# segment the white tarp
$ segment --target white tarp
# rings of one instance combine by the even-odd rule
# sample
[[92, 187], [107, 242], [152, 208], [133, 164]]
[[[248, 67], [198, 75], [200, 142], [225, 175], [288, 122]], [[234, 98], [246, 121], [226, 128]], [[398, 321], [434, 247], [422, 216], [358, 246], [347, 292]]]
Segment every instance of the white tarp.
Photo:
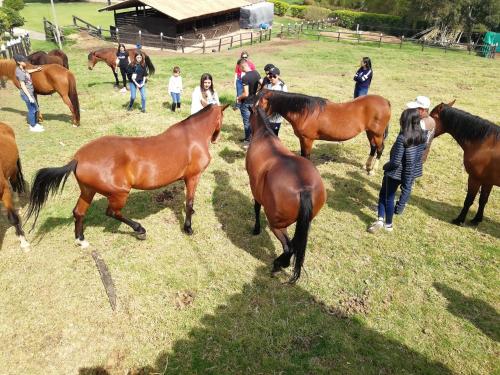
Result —
[[251, 28], [260, 28], [263, 24], [270, 26], [272, 25], [274, 12], [274, 3], [265, 2], [258, 3], [243, 7], [240, 10], [240, 28], [246, 29]]

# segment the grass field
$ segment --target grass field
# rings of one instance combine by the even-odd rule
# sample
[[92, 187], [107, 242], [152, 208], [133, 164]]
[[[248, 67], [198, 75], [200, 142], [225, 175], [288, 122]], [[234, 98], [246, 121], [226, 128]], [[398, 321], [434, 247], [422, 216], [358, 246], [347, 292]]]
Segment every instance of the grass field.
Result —
[[[485, 212], [485, 221], [478, 227], [456, 227], [449, 223], [459, 212], [465, 195], [467, 176], [462, 165], [462, 150], [448, 134], [436, 139], [421, 179], [416, 184], [404, 215], [395, 219], [395, 232], [370, 235], [365, 230], [373, 219], [382, 173], [369, 178], [362, 169], [369, 150], [364, 134], [341, 144], [316, 142], [312, 159], [323, 177], [328, 195], [327, 203], [312, 224], [305, 263], [306, 271], [297, 287], [282, 285], [287, 276], [269, 278], [271, 260], [282, 250], [268, 228], [258, 237], [252, 236], [253, 204], [244, 165], [245, 154], [237, 140], [243, 135], [240, 114], [227, 109], [220, 142], [211, 146], [213, 160], [201, 179], [196, 196], [192, 238], [182, 234], [184, 196], [181, 182], [153, 192], [133, 191], [123, 212], [149, 230], [147, 240], [140, 242], [133, 237], [130, 229], [105, 216], [106, 199], [97, 196], [86, 218], [86, 237], [92, 245], [88, 251], [74, 247], [72, 212], [79, 190], [72, 176], [62, 194], [50, 199], [33, 232], [28, 235], [33, 247], [30, 253], [20, 252], [13, 228], [9, 228], [3, 215], [0, 220], [0, 311], [1, 373], [94, 374], [153, 373], [184, 374], [499, 374], [499, 306], [500, 190], [495, 187]], [[79, 147], [97, 137], [109, 134], [141, 136], [156, 134], [189, 115], [190, 94], [204, 71], [212, 72], [218, 94], [226, 100], [233, 99], [232, 74], [239, 50], [203, 56], [151, 53], [158, 72], [148, 83], [148, 113], [125, 113], [128, 97], [113, 89], [110, 69], [100, 63], [91, 73], [86, 66], [87, 49], [78, 43], [69, 48], [70, 66], [77, 78], [82, 115], [81, 128], [71, 128], [68, 109], [57, 96], [40, 98], [47, 131], [41, 134], [29, 133], [25, 120], [26, 108], [12, 84], [0, 92], [0, 120], [11, 124], [16, 131], [26, 178], [30, 180], [38, 168], [65, 164]], [[429, 95], [433, 104], [457, 98], [457, 107], [499, 123], [498, 91], [490, 78], [496, 76], [500, 62], [463, 54], [385, 46], [381, 48], [340, 43], [277, 40], [247, 49], [260, 70], [268, 61], [278, 65], [290, 90], [342, 101], [351, 99], [353, 88], [352, 76], [362, 55], [372, 57], [375, 75], [370, 92], [388, 97], [394, 110], [387, 147], [391, 146], [398, 132], [398, 118], [407, 101], [420, 94]], [[112, 313], [90, 251], [98, 250], [110, 269], [118, 294], [118, 310]], [[180, 65], [185, 87], [182, 112], [173, 114], [168, 109], [167, 81], [173, 65]], [[298, 142], [289, 125], [284, 125], [279, 136], [291, 150], [298, 151]]]

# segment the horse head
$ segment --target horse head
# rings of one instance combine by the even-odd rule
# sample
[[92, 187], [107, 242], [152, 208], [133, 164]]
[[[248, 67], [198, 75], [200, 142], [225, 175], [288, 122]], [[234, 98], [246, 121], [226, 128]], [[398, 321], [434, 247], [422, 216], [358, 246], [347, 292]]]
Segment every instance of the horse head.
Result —
[[271, 107], [269, 104], [269, 98], [272, 94], [272, 90], [271, 90], [263, 88], [256, 94], [256, 97], [253, 104], [253, 108], [254, 112], [257, 108], [261, 108], [265, 112], [268, 117], [272, 114]]
[[225, 109], [230, 105], [228, 104], [224, 104], [226, 105], [216, 106], [220, 111], [217, 118], [215, 130], [211, 138], [211, 143], [216, 143], [218, 139], [221, 130], [223, 118], [223, 113]]
[[455, 103], [456, 99], [451, 102], [447, 104], [442, 102], [433, 108], [431, 112], [430, 111], [430, 116], [435, 120], [436, 124], [435, 130], [434, 137], [436, 137], [444, 133], [446, 131], [445, 130], [441, 121], [440, 116], [442, 110], [448, 107], [452, 107]]
[[98, 59], [98, 58], [95, 51], [93, 51], [88, 54], [88, 69], [91, 70], [92, 70], [96, 63], [97, 63]]

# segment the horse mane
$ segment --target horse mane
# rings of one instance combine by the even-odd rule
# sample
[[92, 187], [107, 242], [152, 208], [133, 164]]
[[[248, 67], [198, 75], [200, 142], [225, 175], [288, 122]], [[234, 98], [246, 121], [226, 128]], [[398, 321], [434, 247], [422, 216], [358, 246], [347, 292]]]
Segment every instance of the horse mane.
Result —
[[209, 104], [197, 112], [193, 114], [192, 114], [188, 117], [181, 122], [185, 122], [200, 115], [200, 116], [206, 112], [207, 112], [215, 105], [211, 104]]
[[296, 93], [292, 93], [280, 91], [272, 91], [272, 94], [267, 99], [271, 108], [274, 113], [279, 113], [280, 115], [284, 115], [290, 112], [299, 113], [305, 111], [312, 112], [319, 107], [320, 110], [323, 110], [325, 105], [326, 105], [327, 99]]
[[275, 133], [271, 130], [271, 127], [269, 119], [265, 112], [262, 108], [258, 107], [257, 109], [257, 113], [259, 117], [260, 121], [262, 121], [264, 125], [264, 130], [268, 136], [277, 137]]
[[471, 114], [462, 110], [447, 106], [445, 106], [441, 112], [440, 115], [441, 120], [447, 132], [454, 136], [459, 141], [465, 141], [469, 140], [474, 141], [481, 141], [492, 135], [496, 136], [496, 139], [500, 139], [500, 127], [487, 120]]

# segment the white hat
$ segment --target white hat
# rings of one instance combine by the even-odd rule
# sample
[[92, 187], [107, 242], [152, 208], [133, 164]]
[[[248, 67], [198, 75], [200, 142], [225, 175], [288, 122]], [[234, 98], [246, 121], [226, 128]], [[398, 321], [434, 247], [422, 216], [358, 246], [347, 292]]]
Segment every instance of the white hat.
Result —
[[412, 102], [408, 102], [407, 105], [408, 108], [420, 108], [429, 109], [430, 107], [430, 100], [428, 97], [424, 96], [417, 96], [416, 100]]

